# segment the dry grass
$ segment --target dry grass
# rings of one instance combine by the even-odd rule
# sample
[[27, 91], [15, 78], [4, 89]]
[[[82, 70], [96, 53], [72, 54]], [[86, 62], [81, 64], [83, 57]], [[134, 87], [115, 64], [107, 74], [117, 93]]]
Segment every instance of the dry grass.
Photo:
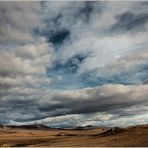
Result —
[[141, 146], [148, 146], [148, 126], [146, 125], [142, 125], [144, 126], [130, 127], [125, 129], [121, 129], [115, 128], [110, 130], [98, 128], [90, 130], [72, 130], [52, 129], [47, 130], [21, 129], [0, 129], [0, 146], [2, 147], [9, 146], [7, 147], [14, 146], [19, 146], [17, 147], [24, 146], [36, 146], [34, 147], [50, 146], [54, 147], [55, 146], [64, 146], [62, 147], [69, 146], [76, 146], [81, 147], [81, 146], [85, 147], [102, 146], [119, 146], [123, 147], [130, 146], [132, 147], [137, 146], [143, 147]]

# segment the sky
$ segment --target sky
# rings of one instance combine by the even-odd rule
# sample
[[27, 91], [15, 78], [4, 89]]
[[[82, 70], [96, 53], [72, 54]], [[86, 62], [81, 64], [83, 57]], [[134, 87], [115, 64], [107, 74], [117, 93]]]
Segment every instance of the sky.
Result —
[[144, 1], [91, 1], [55, 1], [17, 2], [1, 1], [0, 4], [0, 124], [16, 125], [27, 124], [44, 124], [53, 127], [67, 127], [93, 125], [96, 126], [127, 126], [148, 123], [148, 2]]

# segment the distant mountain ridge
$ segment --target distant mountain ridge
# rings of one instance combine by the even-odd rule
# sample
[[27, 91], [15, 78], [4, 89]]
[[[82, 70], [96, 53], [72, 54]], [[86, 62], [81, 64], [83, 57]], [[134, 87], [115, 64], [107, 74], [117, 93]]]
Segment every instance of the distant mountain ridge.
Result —
[[41, 124], [33, 124], [31, 125], [0, 125], [0, 128], [5, 129], [5, 128], [12, 129], [41, 129], [39, 130], [47, 129], [51, 129], [51, 128], [45, 125]]
[[0, 124], [0, 128], [13, 128], [17, 129], [15, 128], [29, 129], [52, 129], [50, 128], [55, 129], [68, 129], [79, 130], [90, 129], [94, 129], [99, 127], [91, 125], [81, 126], [71, 127], [65, 128], [61, 127], [63, 128], [57, 127], [50, 127], [42, 124], [38, 124], [24, 125], [4, 125]]
[[57, 127], [50, 127], [46, 125], [41, 124], [37, 124], [23, 125], [6, 125], [0, 124], [0, 129], [35, 129], [42, 130], [46, 129], [44, 130], [49, 129], [63, 129], [67, 130], [65, 129], [70, 130], [89, 130], [98, 128], [104, 130], [115, 129], [119, 129], [117, 130], [121, 129], [125, 129], [138, 128], [148, 128], [148, 124], [137, 125], [133, 126], [129, 126], [124, 128], [114, 127], [110, 127], [100, 126], [102, 127], [98, 126], [89, 125], [83, 126], [78, 126], [66, 128], [61, 127], [63, 128]]

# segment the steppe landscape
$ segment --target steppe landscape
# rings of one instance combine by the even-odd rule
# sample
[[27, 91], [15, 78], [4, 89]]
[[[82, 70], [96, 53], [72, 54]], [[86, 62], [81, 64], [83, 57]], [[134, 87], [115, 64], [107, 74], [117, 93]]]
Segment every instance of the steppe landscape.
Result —
[[132, 127], [122, 128], [116, 128], [118, 127], [110, 128], [103, 128], [95, 127], [95, 128], [90, 126], [86, 127], [77, 127], [73, 129], [60, 129], [50, 128], [43, 125], [31, 125], [27, 126], [1, 126], [0, 131], [0, 146], [3, 147], [28, 147], [26, 146], [33, 147], [74, 147], [72, 146], [81, 147], [89, 147], [96, 146], [103, 147], [107, 146], [108, 147], [112, 146], [116, 147], [120, 146], [121, 147], [128, 147], [126, 146], [135, 147], [139, 146], [141, 147], [145, 146], [144, 147], [148, 146], [148, 125], [130, 126]]
[[90, 0], [65, 0], [53, 1], [55, 0], [39, 1], [18, 1], [0, 0], [0, 147], [148, 147], [148, 1], [132, 0], [102, 0], [98, 1]]

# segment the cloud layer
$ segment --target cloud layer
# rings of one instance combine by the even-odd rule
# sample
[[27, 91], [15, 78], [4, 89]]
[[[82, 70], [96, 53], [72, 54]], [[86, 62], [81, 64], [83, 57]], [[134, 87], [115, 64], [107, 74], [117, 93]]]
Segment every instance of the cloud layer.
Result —
[[94, 125], [120, 125], [125, 126], [131, 124], [130, 122], [134, 120], [133, 124], [146, 123], [146, 119], [148, 111], [147, 106], [148, 88], [147, 84], [148, 78], [148, 51], [147, 47], [148, 43], [147, 35], [148, 31], [148, 6], [146, 2], [93, 2], [89, 1], [83, 2], [68, 2], [0, 2], [0, 99], [0, 123], [13, 124], [20, 124], [41, 123], [53, 126], [69, 126], [93, 124]]

